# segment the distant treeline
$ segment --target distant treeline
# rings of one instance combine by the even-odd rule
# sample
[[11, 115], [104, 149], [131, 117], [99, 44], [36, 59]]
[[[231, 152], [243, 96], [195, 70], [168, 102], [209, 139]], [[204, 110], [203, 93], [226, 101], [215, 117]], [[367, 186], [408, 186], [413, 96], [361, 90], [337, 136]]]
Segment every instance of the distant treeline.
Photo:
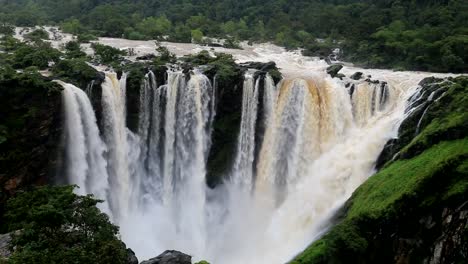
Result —
[[205, 42], [204, 36], [227, 38], [233, 48], [239, 40], [248, 40], [252, 42], [272, 41], [287, 48], [303, 48], [305, 55], [327, 56], [332, 47], [342, 47], [344, 59], [370, 67], [389, 67], [397, 69], [461, 72], [468, 72], [468, 0], [378, 0], [374, 1], [336, 0], [145, 0], [0, 0], [0, 22], [23, 26], [28, 26], [48, 24], [60, 24], [63, 30], [77, 35], [119, 37], [134, 39], [165, 39], [178, 42]]

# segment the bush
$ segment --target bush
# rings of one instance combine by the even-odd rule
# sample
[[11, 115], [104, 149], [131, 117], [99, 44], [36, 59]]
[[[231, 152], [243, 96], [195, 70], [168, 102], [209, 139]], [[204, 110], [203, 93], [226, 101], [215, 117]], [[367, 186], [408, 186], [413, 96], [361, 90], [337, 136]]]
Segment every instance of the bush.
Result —
[[86, 53], [82, 51], [81, 47], [79, 42], [75, 41], [70, 41], [65, 44], [65, 53], [67, 58], [81, 58], [86, 57]]
[[85, 33], [83, 34], [79, 34], [77, 37], [77, 41], [80, 43], [89, 43], [91, 41], [98, 40], [98, 38], [94, 35], [89, 33]]
[[126, 263], [126, 249], [121, 241], [117, 238], [118, 232], [118, 227], [110, 223], [107, 215], [99, 211], [96, 205], [100, 202], [91, 195], [85, 196], [79, 196], [73, 193], [74, 186], [50, 187], [46, 186], [37, 188], [31, 191], [21, 193], [7, 201], [6, 212], [6, 218], [9, 231], [21, 230], [18, 235], [14, 235], [10, 246], [16, 248], [9, 260], [10, 264], [24, 263]]
[[104, 64], [108, 64], [121, 62], [124, 58], [122, 56], [126, 55], [126, 52], [113, 47], [97, 43], [93, 43], [91, 46], [95, 53], [95, 58], [99, 63]]
[[91, 81], [96, 78], [97, 74], [98, 74], [96, 70], [87, 64], [85, 58], [73, 58], [75, 59], [62, 60], [53, 67], [52, 70], [54, 77], [65, 81], [70, 82], [80, 87], [84, 87]]
[[24, 68], [32, 66], [36, 66], [40, 69], [44, 69], [48, 68], [50, 63], [55, 63], [59, 61], [61, 54], [59, 51], [51, 47], [50, 43], [39, 41], [29, 45], [20, 45], [14, 52], [13, 56], [14, 62], [14, 66], [17, 68]]
[[42, 29], [37, 29], [29, 33], [24, 35], [25, 39], [32, 41], [43, 40], [48, 40], [49, 38], [49, 33], [45, 30], [41, 28]]

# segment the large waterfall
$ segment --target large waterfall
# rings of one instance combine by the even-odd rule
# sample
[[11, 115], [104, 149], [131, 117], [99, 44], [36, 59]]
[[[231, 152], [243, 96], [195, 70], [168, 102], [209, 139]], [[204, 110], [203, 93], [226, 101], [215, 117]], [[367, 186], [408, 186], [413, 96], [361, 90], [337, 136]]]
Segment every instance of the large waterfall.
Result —
[[206, 168], [216, 107], [216, 84], [200, 72], [194, 71], [189, 74], [168, 70], [166, 83], [159, 86], [154, 74], [150, 72], [145, 76], [140, 91], [138, 130], [135, 134], [126, 127], [126, 74], [118, 79], [115, 73], [107, 73], [102, 86], [102, 118], [100, 131], [90, 102], [85, 92], [69, 84], [61, 83], [64, 87], [67, 176], [69, 182], [80, 186], [79, 194], [92, 193], [108, 202], [101, 207], [121, 229], [122, 238], [137, 254], [140, 259], [152, 258], [167, 249], [175, 249], [193, 255], [196, 260], [205, 259], [213, 263], [285, 263], [326, 230], [329, 219], [358, 186], [373, 173], [374, 164], [386, 141], [394, 136], [403, 117], [408, 98], [414, 93], [416, 87], [397, 82], [377, 83], [349, 80], [349, 84], [320, 72], [297, 78], [285, 78], [276, 86], [271, 76], [248, 70], [244, 77], [241, 119], [236, 151], [232, 155], [233, 165], [224, 182], [212, 190], [205, 184]]

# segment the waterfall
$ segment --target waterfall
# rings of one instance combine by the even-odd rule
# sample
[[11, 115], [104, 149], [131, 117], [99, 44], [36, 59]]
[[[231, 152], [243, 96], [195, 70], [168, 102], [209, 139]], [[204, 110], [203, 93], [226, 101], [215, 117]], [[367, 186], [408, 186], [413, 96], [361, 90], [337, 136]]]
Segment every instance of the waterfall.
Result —
[[165, 140], [164, 141], [163, 168], [163, 199], [165, 203], [171, 203], [174, 186], [173, 187], [174, 175], [175, 142], [176, 133], [175, 135], [176, 127], [176, 115], [177, 99], [180, 87], [185, 86], [185, 78], [181, 72], [168, 72], [168, 85], [161, 88], [166, 90], [165, 120], [164, 129]]
[[226, 181], [212, 190], [207, 187], [205, 181], [211, 138], [218, 101], [216, 77], [212, 82], [198, 70], [188, 73], [169, 69], [166, 83], [158, 87], [154, 73], [148, 72], [141, 82], [137, 133], [133, 133], [126, 127], [126, 74], [118, 79], [115, 73], [108, 72], [102, 86], [102, 107], [101, 134], [98, 129], [92, 107], [84, 91], [64, 83], [65, 122], [67, 173], [69, 182], [80, 186], [79, 194], [92, 193], [109, 201], [102, 209], [110, 214], [113, 222], [120, 226], [123, 240], [135, 251], [140, 259], [147, 259], [167, 249], [179, 250], [194, 256], [195, 260], [206, 259], [214, 263], [285, 263], [327, 229], [330, 217], [373, 172], [376, 158], [389, 138], [395, 137], [400, 123], [418, 98], [413, 87], [393, 80], [374, 84], [363, 80], [353, 80], [352, 87], [346, 88], [344, 81], [332, 79], [320, 71], [298, 77], [283, 79], [277, 86], [270, 75], [250, 70], [245, 73], [242, 91], [242, 106], [236, 150], [232, 155], [233, 164]]
[[85, 92], [73, 85], [58, 81], [63, 87], [63, 97], [65, 109], [65, 127], [66, 153], [66, 173], [69, 183], [78, 185], [80, 188], [74, 190], [81, 194], [93, 194], [98, 198], [107, 201], [99, 205], [100, 209], [109, 214], [111, 213], [107, 202], [108, 194], [108, 175], [106, 169], [107, 163], [103, 155], [106, 150], [106, 146], [100, 137], [95, 115], [91, 104]]
[[254, 151], [255, 147], [255, 126], [257, 118], [259, 83], [260, 79], [254, 80], [254, 71], [248, 71], [244, 77], [241, 121], [237, 147], [237, 151], [233, 173], [233, 182], [246, 186], [250, 188], [252, 184], [253, 172]]
[[272, 77], [268, 74], [267, 74], [264, 81], [265, 81], [264, 88], [263, 100], [264, 112], [264, 118], [263, 120], [265, 128], [268, 125], [273, 122], [274, 112], [274, 108], [276, 104], [277, 96], [278, 94], [276, 86]]
[[112, 211], [117, 219], [124, 216], [124, 214], [128, 213], [129, 203], [131, 196], [131, 184], [129, 171], [128, 156], [127, 130], [125, 116], [125, 82], [126, 76], [124, 74], [119, 82], [115, 73], [106, 73], [105, 81], [101, 84], [102, 90], [102, 100], [103, 130], [104, 140], [108, 147], [107, 157], [108, 163], [108, 171], [111, 191], [109, 199]]

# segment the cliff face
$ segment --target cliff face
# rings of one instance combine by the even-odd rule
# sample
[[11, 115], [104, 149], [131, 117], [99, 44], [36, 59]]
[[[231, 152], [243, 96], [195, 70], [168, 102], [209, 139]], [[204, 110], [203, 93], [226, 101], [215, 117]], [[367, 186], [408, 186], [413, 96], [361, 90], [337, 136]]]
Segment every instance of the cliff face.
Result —
[[[41, 185], [52, 181], [54, 175], [60, 165], [59, 153], [62, 126], [61, 121], [61, 89], [58, 85], [47, 80], [35, 73], [25, 73], [17, 74], [13, 72], [4, 74], [0, 80], [0, 186], [0, 206], [3, 207], [4, 201], [18, 190], [34, 185]], [[3, 211], [0, 207], [0, 216]]]
[[468, 254], [468, 140], [468, 77], [459, 77], [454, 79], [426, 79], [421, 83], [422, 89], [420, 94], [415, 95], [412, 107], [408, 108], [409, 117], [401, 124], [398, 139], [389, 141], [376, 164], [381, 169], [360, 187], [347, 202], [335, 220], [337, 224], [325, 235], [294, 259], [291, 263], [464, 263]]

